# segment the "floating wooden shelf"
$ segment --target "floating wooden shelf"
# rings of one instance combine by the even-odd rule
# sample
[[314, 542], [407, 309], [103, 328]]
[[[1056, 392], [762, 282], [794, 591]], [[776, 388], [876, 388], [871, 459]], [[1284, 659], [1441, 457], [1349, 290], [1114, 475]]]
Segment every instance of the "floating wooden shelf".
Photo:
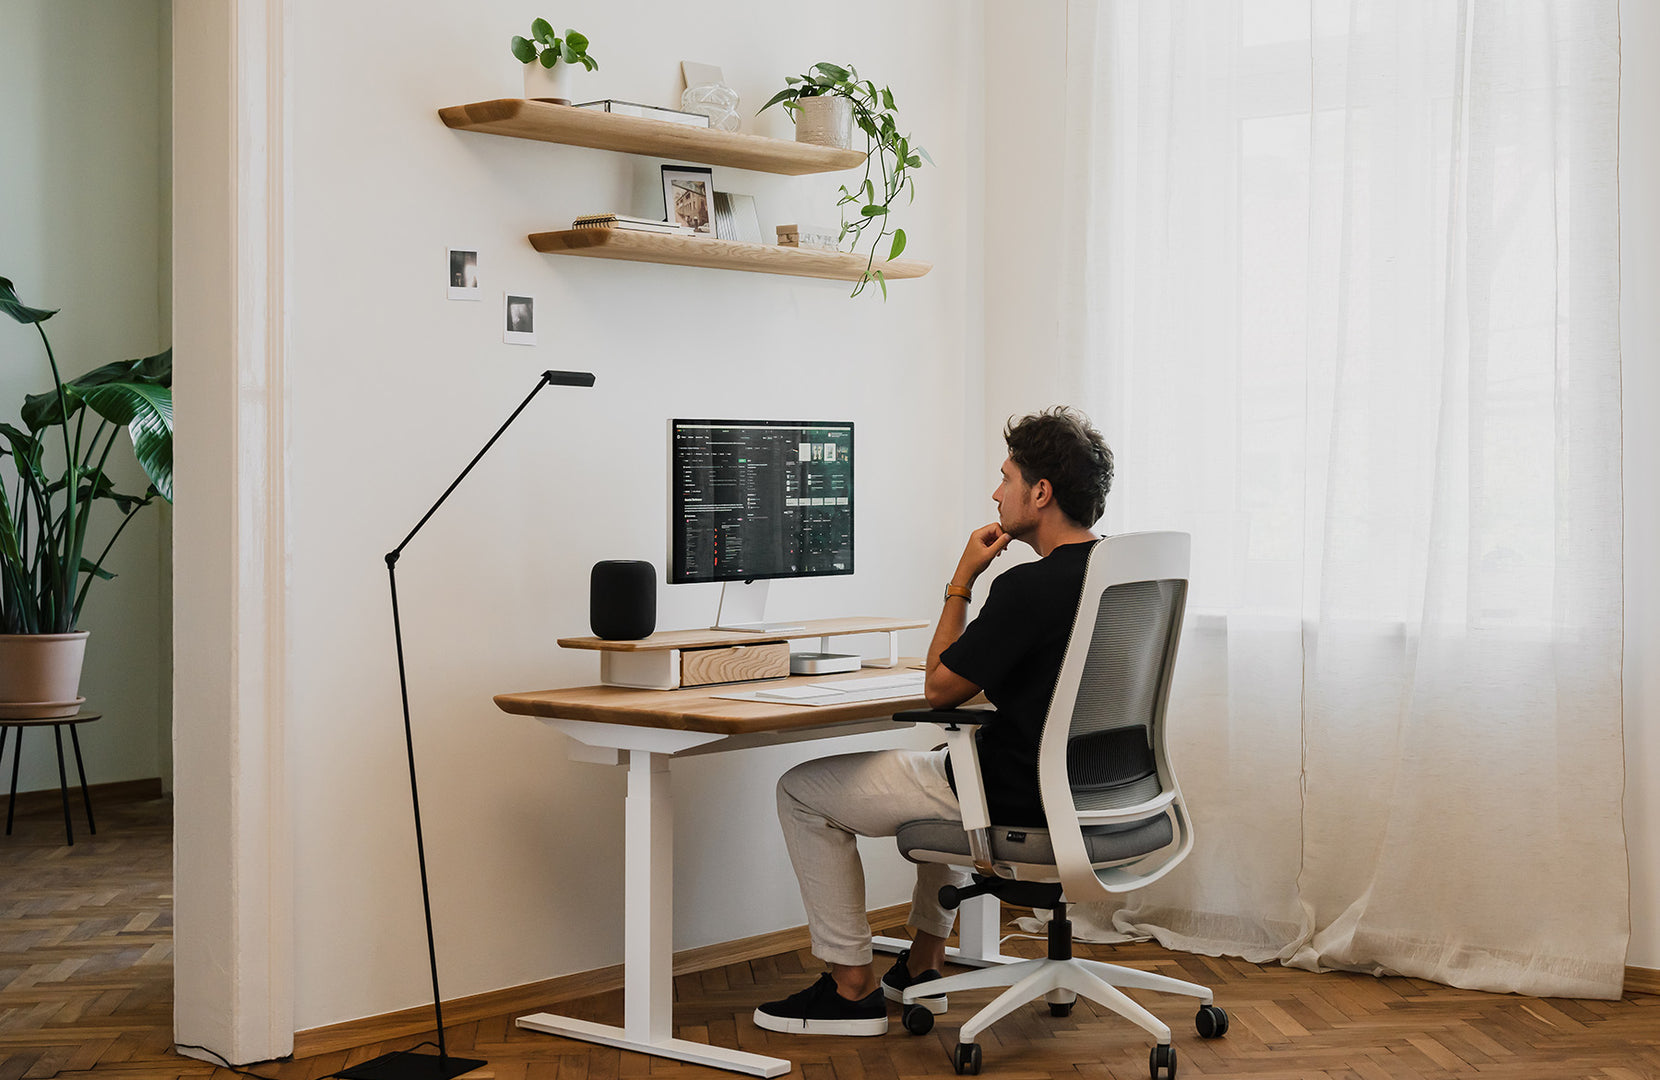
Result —
[[866, 155], [860, 152], [620, 115], [525, 99], [499, 99], [442, 108], [438, 115], [450, 128], [584, 147], [788, 175], [801, 175], [854, 169], [865, 161]]
[[[867, 259], [862, 255], [727, 241], [717, 239], [614, 229], [599, 228], [535, 233], [528, 238], [538, 252], [556, 254], [853, 281], [858, 281], [866, 269]], [[923, 276], [933, 268], [930, 262], [910, 259], [878, 260], [873, 265], [890, 281]]]

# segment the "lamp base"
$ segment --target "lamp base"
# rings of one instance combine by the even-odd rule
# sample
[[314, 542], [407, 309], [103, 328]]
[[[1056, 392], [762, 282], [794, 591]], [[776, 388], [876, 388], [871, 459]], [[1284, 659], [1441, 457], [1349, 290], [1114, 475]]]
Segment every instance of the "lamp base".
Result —
[[409, 1051], [389, 1053], [340, 1071], [332, 1075], [349, 1080], [449, 1080], [488, 1064], [484, 1060], [450, 1056], [442, 1058], [436, 1055]]

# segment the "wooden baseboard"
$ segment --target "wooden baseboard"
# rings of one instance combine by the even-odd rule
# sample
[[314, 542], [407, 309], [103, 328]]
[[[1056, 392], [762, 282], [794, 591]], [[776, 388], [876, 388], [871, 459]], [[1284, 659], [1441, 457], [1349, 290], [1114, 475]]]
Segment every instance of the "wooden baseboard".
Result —
[[1636, 967], [1626, 967], [1625, 972], [1624, 988], [1626, 992], [1660, 995], [1660, 970]]
[[[539, 1011], [554, 1003], [618, 989], [623, 986], [623, 966], [619, 964], [444, 1002], [446, 1027], [510, 1013]], [[304, 1058], [431, 1032], [433, 1017], [432, 1006], [424, 1006], [296, 1032], [293, 1057]], [[673, 961], [674, 975], [700, 971], [804, 948], [811, 944], [805, 925], [755, 936], [676, 952]], [[904, 903], [870, 911], [869, 918], [873, 930], [882, 931], [904, 926], [911, 905]]]
[[[144, 779], [88, 785], [88, 794], [94, 805], [95, 814], [100, 803], [108, 801], [136, 801], [160, 797], [163, 793], [162, 780], [158, 777]], [[16, 807], [19, 814], [53, 810], [61, 812], [62, 802], [61, 788], [55, 787], [16, 793]], [[82, 811], [81, 798], [78, 784], [72, 779], [70, 783], [70, 796], [72, 811], [79, 817]], [[5, 797], [6, 791], [0, 791], [0, 800]]]

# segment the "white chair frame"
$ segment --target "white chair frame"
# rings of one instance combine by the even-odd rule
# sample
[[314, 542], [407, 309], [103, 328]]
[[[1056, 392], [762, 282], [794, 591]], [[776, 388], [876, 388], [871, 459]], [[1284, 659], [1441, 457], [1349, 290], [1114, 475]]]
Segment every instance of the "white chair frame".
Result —
[[[990, 821], [973, 729], [942, 719], [974, 868], [979, 874], [1013, 880], [1060, 882], [1066, 903], [1106, 900], [1163, 878], [1192, 851], [1192, 825], [1166, 751], [1163, 722], [1174, 655], [1169, 656], [1152, 726], [1159, 794], [1136, 805], [1110, 810], [1078, 811], [1068, 779], [1067, 750], [1073, 709], [1081, 686], [1101, 597], [1110, 587], [1137, 582], [1189, 578], [1190, 536], [1174, 532], [1145, 532], [1106, 537], [1091, 552], [1075, 621], [1039, 747], [1039, 786], [1055, 856], [1054, 867], [998, 862], [991, 857]], [[1041, 996], [1054, 1005], [1066, 1005], [1080, 995], [1122, 1016], [1155, 1037], [1153, 1075], [1158, 1076], [1161, 1049], [1174, 1073], [1171, 1028], [1122, 992], [1121, 987], [1185, 995], [1200, 1000], [1200, 1034], [1207, 1032], [1204, 1006], [1213, 1006], [1213, 993], [1207, 987], [1148, 972], [1076, 957], [1022, 961], [912, 985], [902, 996], [907, 1006], [923, 997], [990, 987], [1009, 988], [962, 1025], [959, 1034], [958, 1072], [978, 1072], [978, 1053], [971, 1068], [965, 1068], [964, 1049], [997, 1020]], [[1163, 813], [1171, 816], [1175, 838], [1162, 850], [1107, 865], [1090, 864], [1082, 832], [1083, 826], [1137, 822]], [[929, 852], [911, 856], [963, 865], [962, 857]], [[1220, 1031], [1226, 1031], [1226, 1017], [1218, 1009]]]

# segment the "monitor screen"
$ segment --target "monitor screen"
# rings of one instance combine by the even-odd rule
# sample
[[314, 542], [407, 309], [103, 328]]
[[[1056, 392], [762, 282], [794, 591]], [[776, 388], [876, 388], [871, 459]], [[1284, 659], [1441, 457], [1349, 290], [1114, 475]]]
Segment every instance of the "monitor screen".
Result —
[[671, 433], [672, 513], [669, 583], [685, 583], [852, 574], [854, 570], [853, 423], [809, 421], [673, 420]]

